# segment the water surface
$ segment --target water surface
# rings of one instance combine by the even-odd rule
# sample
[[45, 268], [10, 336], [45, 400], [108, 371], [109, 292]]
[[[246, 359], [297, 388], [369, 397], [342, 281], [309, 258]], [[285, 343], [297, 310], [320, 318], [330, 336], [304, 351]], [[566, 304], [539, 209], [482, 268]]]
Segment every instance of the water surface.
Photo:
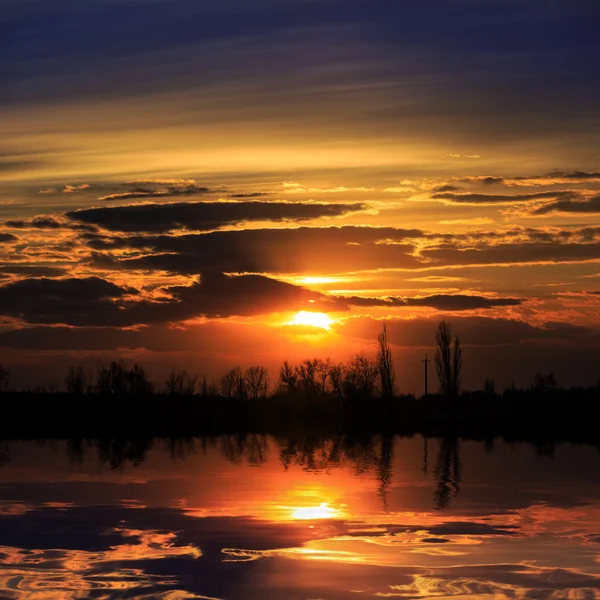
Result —
[[78, 599], [83, 598], [239, 599], [454, 598], [600, 598], [600, 454], [596, 447], [564, 445], [542, 449], [529, 445], [415, 438], [311, 441], [305, 439], [285, 440], [250, 435], [186, 440], [8, 442], [0, 445], [0, 598]]

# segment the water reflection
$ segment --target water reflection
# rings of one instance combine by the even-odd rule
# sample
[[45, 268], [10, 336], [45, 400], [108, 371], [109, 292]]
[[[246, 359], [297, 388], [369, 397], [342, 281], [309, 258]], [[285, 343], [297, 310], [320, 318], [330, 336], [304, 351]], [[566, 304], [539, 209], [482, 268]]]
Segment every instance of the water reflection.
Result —
[[170, 600], [189, 598], [266, 599], [386, 597], [411, 598], [600, 598], [600, 483], [596, 480], [600, 459], [597, 449], [584, 446], [533, 447], [526, 445], [439, 439], [340, 436], [332, 439], [304, 436], [282, 439], [247, 434], [208, 438], [79, 440], [5, 443], [0, 471], [0, 598], [162, 598]]
[[461, 463], [459, 439], [444, 437], [441, 441], [438, 453], [435, 469], [435, 474], [437, 485], [435, 493], [435, 502], [436, 508], [441, 509], [445, 508], [453, 498], [457, 496], [460, 492], [461, 472]]

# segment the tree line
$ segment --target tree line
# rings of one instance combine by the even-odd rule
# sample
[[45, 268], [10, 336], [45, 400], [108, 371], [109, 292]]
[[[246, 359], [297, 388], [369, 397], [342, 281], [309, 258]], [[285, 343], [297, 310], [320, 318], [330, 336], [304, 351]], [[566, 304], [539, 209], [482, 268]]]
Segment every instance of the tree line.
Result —
[[[285, 361], [279, 371], [277, 379], [272, 380], [265, 366], [256, 365], [243, 369], [237, 365], [217, 379], [209, 381], [206, 376], [201, 378], [183, 369], [174, 368], [162, 385], [153, 382], [145, 368], [135, 362], [131, 367], [123, 360], [98, 363], [95, 372], [78, 365], [69, 366], [62, 388], [56, 381], [50, 387], [40, 386], [30, 391], [55, 394], [61, 390], [71, 395], [125, 396], [140, 397], [157, 394], [173, 396], [198, 396], [246, 400], [258, 400], [273, 395], [284, 395], [302, 398], [329, 396], [349, 399], [392, 398], [397, 394], [397, 382], [387, 325], [384, 321], [378, 340], [378, 349], [375, 357], [360, 352], [344, 362], [318, 358], [308, 359], [296, 364]], [[450, 399], [458, 397], [461, 391], [462, 353], [459, 337], [453, 335], [450, 324], [443, 320], [438, 325], [435, 336], [436, 345], [435, 368], [441, 394]], [[556, 386], [554, 374], [536, 374], [534, 390], [551, 389]], [[5, 365], [0, 364], [0, 391], [8, 390], [10, 372]], [[485, 395], [496, 395], [494, 381], [488, 377], [484, 384]]]

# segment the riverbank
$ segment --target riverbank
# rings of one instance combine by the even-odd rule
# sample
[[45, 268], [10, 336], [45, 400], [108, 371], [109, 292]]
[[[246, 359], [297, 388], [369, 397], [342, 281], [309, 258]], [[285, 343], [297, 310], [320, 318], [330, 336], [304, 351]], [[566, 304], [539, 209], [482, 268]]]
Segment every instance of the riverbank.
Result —
[[409, 435], [420, 434], [433, 437], [455, 436], [472, 439], [490, 439], [501, 437], [508, 441], [557, 442], [567, 441], [600, 444], [600, 399], [594, 390], [555, 390], [547, 393], [517, 392], [503, 397], [469, 393], [453, 400], [437, 396], [421, 399], [409, 397], [344, 400], [332, 397], [296, 398], [277, 396], [254, 401], [217, 397], [152, 395], [148, 397], [109, 397], [57, 394], [4, 393], [1, 399], [3, 409], [0, 424], [0, 439], [31, 438], [117, 436], [197, 436], [241, 433], [334, 435], [348, 433], [357, 435], [390, 434]]

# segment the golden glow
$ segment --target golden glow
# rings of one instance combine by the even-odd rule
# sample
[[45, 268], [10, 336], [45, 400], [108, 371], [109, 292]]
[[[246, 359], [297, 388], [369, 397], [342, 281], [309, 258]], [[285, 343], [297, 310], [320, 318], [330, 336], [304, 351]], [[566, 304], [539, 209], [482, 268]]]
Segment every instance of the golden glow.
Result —
[[332, 321], [327, 314], [320, 312], [301, 311], [296, 314], [294, 320], [289, 324], [296, 325], [305, 325], [311, 326], [329, 331]]
[[301, 277], [297, 279], [299, 284], [308, 285], [315, 285], [322, 284], [335, 283], [341, 280], [346, 282], [349, 278], [343, 278], [331, 276], [332, 277], [322, 276], [307, 276], [305, 277]]
[[325, 519], [337, 518], [340, 514], [340, 511], [331, 507], [325, 501], [318, 506], [297, 508], [293, 511], [292, 516], [293, 519], [302, 520]]

